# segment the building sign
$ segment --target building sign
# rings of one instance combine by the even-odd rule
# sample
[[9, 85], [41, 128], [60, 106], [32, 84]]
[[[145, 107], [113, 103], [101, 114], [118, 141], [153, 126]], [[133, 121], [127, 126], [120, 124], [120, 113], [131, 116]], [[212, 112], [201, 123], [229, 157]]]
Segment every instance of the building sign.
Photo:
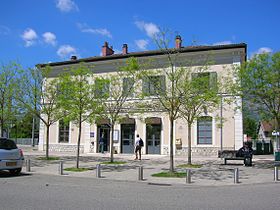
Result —
[[95, 135], [95, 133], [94, 132], [90, 132], [90, 136], [92, 139]]

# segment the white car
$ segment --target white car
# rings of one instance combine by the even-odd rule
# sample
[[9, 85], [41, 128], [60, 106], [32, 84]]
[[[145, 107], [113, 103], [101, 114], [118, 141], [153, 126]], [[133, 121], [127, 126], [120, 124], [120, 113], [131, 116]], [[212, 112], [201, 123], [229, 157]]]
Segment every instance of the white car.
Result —
[[19, 175], [22, 169], [24, 158], [22, 150], [17, 147], [14, 141], [6, 138], [0, 138], [0, 171], [3, 170], [7, 170], [13, 175]]

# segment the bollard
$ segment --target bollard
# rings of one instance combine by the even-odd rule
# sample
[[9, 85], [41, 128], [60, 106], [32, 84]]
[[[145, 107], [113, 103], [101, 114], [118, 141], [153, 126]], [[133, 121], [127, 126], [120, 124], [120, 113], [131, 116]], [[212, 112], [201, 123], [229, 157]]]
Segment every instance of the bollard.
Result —
[[63, 175], [63, 161], [60, 161], [59, 164], [58, 171], [59, 175]]
[[30, 159], [27, 159], [26, 162], [26, 172], [30, 172], [31, 170], [31, 163]]
[[235, 168], [234, 171], [234, 182], [235, 184], [239, 183], [239, 168]]
[[275, 166], [274, 169], [274, 181], [279, 181], [278, 174], [278, 166]]
[[138, 175], [138, 180], [141, 181], [143, 180], [143, 166], [139, 166]]
[[186, 169], [186, 183], [189, 183], [187, 184], [191, 183], [191, 170], [190, 169]]
[[98, 164], [96, 166], [96, 176], [97, 178], [101, 178], [101, 166], [102, 165]]

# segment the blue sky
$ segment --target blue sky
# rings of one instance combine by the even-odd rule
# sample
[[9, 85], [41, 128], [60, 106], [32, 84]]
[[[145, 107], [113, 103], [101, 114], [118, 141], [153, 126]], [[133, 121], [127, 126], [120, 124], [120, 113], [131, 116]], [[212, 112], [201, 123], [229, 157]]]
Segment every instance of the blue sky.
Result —
[[80, 58], [99, 56], [104, 41], [108, 41], [110, 46], [112, 45], [116, 53], [121, 53], [122, 44], [127, 43], [129, 52], [157, 49], [152, 38], [160, 29], [168, 29], [176, 34], [180, 34], [183, 40], [183, 46], [188, 46], [195, 42], [198, 45], [205, 45], [239, 43], [243, 42], [248, 44], [248, 57], [261, 52], [273, 52], [280, 51], [280, 0], [178, 0], [174, 1], [156, 0], [56, 0], [1, 0], [0, 13], [0, 47], [1, 51], [0, 63], [6, 64], [11, 61], [17, 61], [25, 67], [33, 67], [39, 63], [43, 63], [69, 60], [71, 55], [76, 55]]

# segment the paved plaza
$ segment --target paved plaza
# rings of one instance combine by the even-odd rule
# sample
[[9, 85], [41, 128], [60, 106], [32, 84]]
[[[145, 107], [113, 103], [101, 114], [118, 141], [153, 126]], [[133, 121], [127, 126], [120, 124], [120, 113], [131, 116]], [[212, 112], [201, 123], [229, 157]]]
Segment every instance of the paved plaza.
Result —
[[[169, 157], [162, 155], [143, 155], [142, 160], [134, 160], [134, 154], [114, 154], [114, 161], [124, 161], [126, 164], [116, 165], [103, 165], [102, 162], [109, 161], [110, 153], [106, 153], [104, 154], [81, 154], [80, 159], [80, 167], [90, 168], [90, 170], [83, 172], [72, 172], [64, 171], [62, 176], [85, 177], [91, 177], [94, 179], [98, 179], [96, 175], [96, 165], [101, 164], [101, 179], [105, 179], [132, 182], [146, 182], [150, 184], [167, 185], [186, 185], [186, 178], [160, 178], [151, 176], [152, 174], [169, 170]], [[228, 165], [225, 165], [222, 159], [215, 157], [192, 157], [192, 164], [201, 164], [202, 168], [191, 169], [191, 181], [190, 185], [195, 186], [211, 186], [234, 185], [234, 169], [239, 168], [239, 185], [265, 183], [274, 183], [274, 169], [275, 163], [273, 155], [255, 155], [253, 158], [253, 167], [244, 167], [242, 161], [231, 160]], [[76, 154], [72, 153], [50, 152], [50, 156], [60, 157], [60, 160], [50, 161], [38, 160], [38, 157], [44, 157], [45, 153], [31, 147], [23, 147], [25, 159], [30, 159], [31, 163], [31, 172], [26, 172], [26, 167], [23, 168], [23, 173], [33, 173], [54, 175], [59, 176], [59, 169], [60, 161], [63, 161], [63, 168], [75, 167], [76, 159]], [[186, 168], [180, 168], [177, 166], [187, 163], [187, 157], [175, 157], [175, 166], [176, 170], [185, 172]], [[139, 170], [139, 166], [143, 166], [143, 181], [138, 181]]]

